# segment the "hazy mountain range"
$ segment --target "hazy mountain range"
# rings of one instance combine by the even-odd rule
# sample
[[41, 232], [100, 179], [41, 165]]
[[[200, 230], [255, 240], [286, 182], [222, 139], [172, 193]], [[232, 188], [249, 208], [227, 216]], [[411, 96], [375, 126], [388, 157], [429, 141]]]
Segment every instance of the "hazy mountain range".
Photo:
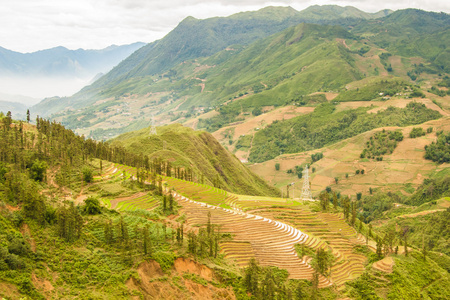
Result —
[[91, 83], [94, 79], [98, 79], [99, 73], [106, 73], [136, 50], [146, 44], [138, 42], [128, 45], [119, 46], [113, 45], [101, 50], [83, 50], [85, 49], [71, 50], [63, 47], [59, 47], [30, 53], [22, 53], [16, 52], [0, 47], [0, 92], [5, 94], [14, 95], [21, 95], [41, 99], [45, 97], [58, 96], [67, 96], [73, 94], [87, 84]]

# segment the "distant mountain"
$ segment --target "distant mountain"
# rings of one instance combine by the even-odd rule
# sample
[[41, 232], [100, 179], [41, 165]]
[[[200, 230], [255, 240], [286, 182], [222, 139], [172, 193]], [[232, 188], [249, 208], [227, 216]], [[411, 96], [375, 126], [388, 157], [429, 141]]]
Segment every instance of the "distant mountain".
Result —
[[26, 116], [26, 112], [28, 107], [35, 103], [39, 102], [39, 99], [22, 96], [16, 95], [12, 95], [0, 93], [0, 112], [3, 112], [5, 115], [9, 110], [12, 114], [13, 118], [25, 120]]
[[360, 10], [354, 7], [349, 6], [343, 7], [336, 5], [322, 5], [324, 6], [317, 5], [313, 5], [298, 13], [304, 18], [311, 20], [331, 20], [343, 18], [354, 19], [375, 19], [386, 16], [394, 12], [388, 9], [382, 10], [376, 13], [367, 13]]
[[29, 106], [37, 103], [41, 100], [38, 98], [34, 98], [25, 96], [17, 95], [12, 95], [0, 92], [0, 101], [4, 101], [11, 102], [20, 103], [26, 106]]
[[59, 47], [30, 53], [22, 53], [16, 52], [0, 47], [0, 92], [11, 94], [19, 94], [36, 98], [41, 98], [52, 96], [67, 96], [72, 94], [91, 82], [94, 77], [100, 73], [106, 73], [136, 50], [142, 47], [145, 43], [135, 43], [130, 45], [118, 46], [114, 45], [100, 50], [86, 50], [82, 49], [74, 50], [70, 50], [63, 47]]
[[33, 77], [37, 76], [48, 77], [76, 77], [81, 78], [92, 77], [101, 72], [107, 72], [133, 52], [146, 44], [139, 42], [128, 45], [120, 46], [113, 45], [100, 50], [83, 50], [85, 49], [72, 50], [62, 47], [57, 47], [30, 53], [21, 53], [8, 50], [4, 48], [0, 47], [0, 74], [10, 76], [28, 76]]
[[20, 103], [6, 101], [0, 100], [0, 112], [1, 112], [6, 115], [8, 111], [10, 111], [15, 119], [24, 119], [26, 115], [26, 113], [27, 107], [24, 105]]

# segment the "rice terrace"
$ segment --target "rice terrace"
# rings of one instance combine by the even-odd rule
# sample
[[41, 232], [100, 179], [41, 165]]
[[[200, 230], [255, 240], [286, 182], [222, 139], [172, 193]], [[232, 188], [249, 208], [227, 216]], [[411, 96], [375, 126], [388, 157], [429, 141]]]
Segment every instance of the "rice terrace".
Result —
[[[449, 4], [438, 1], [395, 6], [397, 10], [380, 1], [377, 12], [363, 0], [351, 3], [358, 6], [312, 5], [286, 1], [292, 6], [269, 6], [263, 1], [224, 4], [219, 1], [187, 3], [118, 0], [111, 4], [67, 0], [70, 5], [49, 2], [33, 5], [8, 2], [0, 31], [7, 37], [0, 47], [0, 299], [142, 299], [317, 300], [450, 299], [450, 43]], [[84, 50], [98, 48], [107, 41], [111, 46], [97, 50]]]

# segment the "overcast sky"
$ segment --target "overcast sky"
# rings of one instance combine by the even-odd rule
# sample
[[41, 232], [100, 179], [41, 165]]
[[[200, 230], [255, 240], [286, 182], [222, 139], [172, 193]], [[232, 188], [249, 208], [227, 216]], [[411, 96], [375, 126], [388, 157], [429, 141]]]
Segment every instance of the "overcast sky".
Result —
[[139, 41], [150, 42], [163, 37], [188, 15], [201, 19], [217, 16], [225, 16], [242, 11], [256, 10], [270, 5], [279, 6], [291, 6], [297, 10], [301, 10], [315, 4], [336, 4], [342, 6], [352, 6], [367, 12], [375, 12], [386, 8], [396, 10], [410, 7], [433, 11], [450, 13], [450, 0], [381, 0], [375, 1], [371, 0], [299, 1], [282, 0], [276, 1], [246, 0], [94, 0], [0, 0], [0, 47], [20, 52], [29, 52], [61, 46], [71, 49], [98, 49], [106, 47], [112, 44], [123, 45]]

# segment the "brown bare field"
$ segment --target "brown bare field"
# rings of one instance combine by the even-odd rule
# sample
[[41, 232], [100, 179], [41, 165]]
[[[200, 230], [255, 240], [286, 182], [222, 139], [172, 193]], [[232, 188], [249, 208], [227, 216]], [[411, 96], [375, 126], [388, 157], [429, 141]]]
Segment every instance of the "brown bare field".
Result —
[[330, 92], [316, 92], [311, 94], [312, 95], [321, 94], [325, 95], [325, 96], [328, 102], [329, 101], [330, 101], [337, 97], [339, 94], [340, 93]]
[[[364, 148], [365, 142], [376, 132], [383, 128], [373, 130], [320, 149], [296, 154], [285, 154], [263, 163], [249, 165], [250, 169], [272, 184], [280, 188], [285, 192], [287, 183], [295, 182], [294, 191], [296, 198], [301, 194], [303, 179], [298, 179], [296, 175], [288, 174], [287, 170], [295, 168], [295, 166], [310, 163], [311, 159], [311, 154], [319, 152], [324, 153], [324, 158], [314, 163], [311, 167], [315, 167], [315, 173], [310, 172], [310, 179], [313, 196], [315, 196], [328, 186], [340, 191], [344, 194], [353, 195], [358, 192], [369, 193], [369, 188], [387, 190], [403, 190], [408, 183], [415, 188], [422, 183], [424, 178], [428, 177], [431, 173], [450, 167], [449, 163], [438, 165], [431, 161], [424, 159], [425, 146], [436, 140], [436, 130], [450, 130], [450, 117], [445, 117], [441, 119], [430, 121], [421, 125], [411, 126], [403, 128], [391, 127], [386, 127], [385, 130], [402, 130], [404, 137], [403, 141], [398, 143], [397, 147], [391, 155], [385, 155], [382, 161], [378, 161], [366, 159], [360, 159], [360, 154]], [[412, 127], [434, 128], [433, 132], [422, 137], [412, 139], [408, 137]], [[365, 174], [356, 175], [356, 170], [364, 169]], [[280, 163], [280, 171], [275, 170], [275, 163]], [[335, 183], [334, 177], [338, 177], [338, 184]], [[292, 198], [292, 186], [290, 190]]]
[[213, 136], [220, 141], [223, 137], [223, 132], [230, 128], [234, 128], [234, 133], [233, 140], [236, 140], [242, 135], [248, 134], [253, 131], [257, 128], [263, 128], [268, 125], [272, 123], [276, 120], [285, 120], [290, 119], [299, 115], [310, 113], [316, 108], [312, 107], [305, 107], [288, 106], [270, 111], [266, 113], [250, 119], [246, 120], [242, 123], [236, 125], [224, 127], [217, 131], [213, 133]]
[[389, 62], [391, 65], [393, 69], [394, 74], [395, 74], [398, 76], [407, 76], [407, 73], [405, 68], [402, 62], [402, 58], [399, 56], [394, 55], [390, 57], [389, 58]]
[[450, 206], [450, 197], [447, 197], [438, 201], [439, 206], [445, 208], [449, 208]]

